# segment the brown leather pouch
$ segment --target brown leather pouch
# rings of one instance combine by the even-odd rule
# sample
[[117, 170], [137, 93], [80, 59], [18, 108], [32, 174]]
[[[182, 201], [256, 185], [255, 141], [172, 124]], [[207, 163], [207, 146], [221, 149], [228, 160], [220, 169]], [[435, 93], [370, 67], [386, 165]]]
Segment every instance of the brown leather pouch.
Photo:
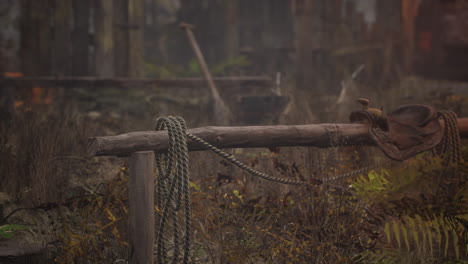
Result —
[[389, 114], [377, 117], [368, 110], [353, 111], [350, 116], [351, 122], [369, 123], [369, 135], [388, 157], [400, 161], [413, 157], [417, 154], [428, 150], [439, 144], [443, 137], [443, 131], [439, 119], [440, 115], [434, 108], [424, 105], [414, 104], [416, 105], [404, 105]]

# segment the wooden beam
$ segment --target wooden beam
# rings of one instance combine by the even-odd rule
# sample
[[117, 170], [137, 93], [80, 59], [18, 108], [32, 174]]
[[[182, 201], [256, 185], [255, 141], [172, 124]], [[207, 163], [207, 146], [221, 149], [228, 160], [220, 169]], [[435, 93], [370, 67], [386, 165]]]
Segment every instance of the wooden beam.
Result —
[[[298, 125], [288, 126], [284, 125], [274, 126], [251, 126], [229, 127], [205, 127], [189, 129], [188, 132], [210, 143], [219, 148], [245, 148], [268, 147], [301, 146], [307, 146], [323, 148], [338, 146], [367, 145], [374, 145], [368, 134], [368, 126], [363, 124], [312, 124], [310, 125]], [[93, 137], [88, 140], [88, 154], [91, 156], [127, 156], [136, 151], [150, 151], [163, 152], [167, 150], [168, 146], [168, 139], [167, 132], [163, 131], [146, 131], [142, 132], [134, 132], [113, 136]], [[459, 118], [458, 123], [462, 137], [468, 137], [468, 118]], [[205, 150], [203, 146], [193, 141], [189, 140], [188, 145], [190, 151]]]
[[[106, 78], [84, 77], [0, 77], [0, 86], [10, 85], [20, 87], [42, 86], [45, 87], [99, 87], [103, 86], [112, 87], [129, 87], [155, 85], [156, 86], [169, 88], [178, 87], [201, 87], [207, 85], [203, 78], [178, 78], [166, 79], [144, 78]], [[219, 87], [253, 86], [260, 87], [271, 87], [272, 83], [271, 78], [263, 76], [251, 76], [247, 77], [215, 77], [213, 79]]]
[[[294, 146], [304, 146], [327, 147], [335, 145], [343, 145], [372, 144], [367, 134], [367, 126], [358, 124], [319, 124], [317, 125], [273, 126], [252, 126], [230, 127], [204, 127], [187, 130], [188, 132], [203, 139], [208, 142], [220, 148], [242, 148], [265, 147]], [[144, 132], [134, 132], [115, 136], [99, 137], [90, 138], [88, 142], [88, 153], [92, 156], [127, 156], [131, 153], [136, 151], [153, 150], [158, 152], [162, 152], [166, 150], [168, 146], [168, 141], [167, 132], [163, 131], [146, 131]], [[188, 143], [189, 150], [193, 151], [198, 150], [206, 150], [203, 146], [189, 140]]]
[[130, 250], [131, 263], [136, 264], [140, 264], [153, 263], [154, 231], [154, 178], [153, 173], [154, 165], [154, 153], [150, 151], [133, 153], [130, 158], [129, 165], [130, 170], [129, 185], [129, 228]]

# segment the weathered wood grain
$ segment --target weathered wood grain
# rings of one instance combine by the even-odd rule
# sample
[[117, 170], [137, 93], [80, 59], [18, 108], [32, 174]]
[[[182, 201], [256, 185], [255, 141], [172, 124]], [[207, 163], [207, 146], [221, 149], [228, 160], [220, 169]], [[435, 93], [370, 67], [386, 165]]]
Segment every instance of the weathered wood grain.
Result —
[[[315, 125], [275, 126], [252, 126], [230, 127], [205, 127], [190, 129], [188, 132], [199, 137], [212, 144], [220, 148], [243, 148], [266, 147], [293, 146], [304, 146], [327, 147], [338, 145], [371, 144], [370, 139], [367, 134], [367, 128], [365, 125], [353, 124], [321, 124]], [[164, 152], [168, 146], [168, 139], [167, 132], [163, 131], [146, 131], [144, 132], [135, 132], [114, 136], [90, 138], [88, 144], [88, 153], [92, 156], [112, 155], [119, 156], [127, 156], [131, 153], [138, 151], [152, 150]], [[195, 142], [189, 140], [188, 144], [189, 150], [193, 151], [198, 150], [204, 150], [203, 146]]]
[[136, 264], [142, 264], [153, 263], [154, 239], [154, 210], [153, 206], [154, 202], [154, 178], [153, 173], [154, 165], [154, 153], [149, 151], [133, 153], [130, 157], [129, 167], [130, 171], [129, 184], [129, 228], [130, 250], [131, 263]]
[[[309, 146], [323, 148], [336, 146], [367, 145], [373, 145], [368, 134], [368, 130], [367, 125], [361, 124], [310, 124], [310, 125], [251, 126], [229, 127], [205, 127], [189, 129], [188, 132], [201, 138], [219, 148], [244, 148], [267, 147], [296, 146]], [[167, 132], [163, 131], [144, 131], [142, 132], [134, 132], [114, 136], [96, 137], [90, 138], [88, 142], [88, 154], [92, 156], [127, 156], [136, 151], [147, 151], [152, 150], [158, 152], [163, 152], [167, 150], [168, 146], [168, 139]], [[460, 132], [462, 137], [468, 137], [468, 118], [458, 118]], [[196, 142], [189, 140], [188, 145], [190, 151], [205, 150], [205, 148]]]

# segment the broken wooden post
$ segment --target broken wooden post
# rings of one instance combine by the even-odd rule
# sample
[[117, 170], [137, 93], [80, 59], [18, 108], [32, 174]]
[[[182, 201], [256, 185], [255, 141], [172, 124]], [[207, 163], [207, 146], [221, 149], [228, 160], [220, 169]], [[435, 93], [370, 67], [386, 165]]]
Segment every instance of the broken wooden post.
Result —
[[153, 175], [154, 163], [154, 152], [149, 151], [137, 152], [131, 154], [129, 163], [130, 173], [128, 190], [129, 194], [129, 225], [130, 259], [130, 263], [135, 264], [140, 264], [153, 263], [154, 239], [154, 179]]

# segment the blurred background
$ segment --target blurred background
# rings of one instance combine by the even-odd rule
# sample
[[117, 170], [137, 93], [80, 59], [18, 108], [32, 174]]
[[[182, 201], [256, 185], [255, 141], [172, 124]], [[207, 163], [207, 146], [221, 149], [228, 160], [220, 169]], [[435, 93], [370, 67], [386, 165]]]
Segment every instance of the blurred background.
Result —
[[[180, 22], [190, 23], [212, 75], [219, 77], [233, 77], [224, 83], [226, 87], [219, 87], [221, 95], [234, 111], [234, 122], [243, 123], [244, 111], [252, 111], [252, 104], [269, 105], [265, 112], [285, 105], [285, 99], [274, 96], [286, 96], [303, 113], [298, 122], [326, 120], [346, 119], [337, 113], [349, 111], [348, 103], [358, 96], [369, 97], [378, 106], [391, 106], [434, 92], [431, 85], [444, 80], [444, 89], [434, 93], [443, 94], [458, 92], [464, 86], [456, 83], [467, 80], [468, 42], [466, 19], [468, 14], [466, 1], [457, 0], [402, 0], [386, 1], [364, 0], [332, 0], [250, 1], [246, 0], [224, 1], [211, 0], [195, 1], [166, 0], [64, 1], [18, 1], [6, 0], [1, 2], [0, 69], [5, 76], [44, 77], [69, 77], [65, 88], [90, 88], [95, 91], [111, 86], [105, 83], [85, 83], [82, 77], [116, 78], [118, 84], [133, 88], [153, 87], [146, 97], [160, 104], [179, 97], [177, 93], [193, 93], [197, 96], [190, 96], [192, 105], [209, 91], [202, 80], [186, 81], [187, 77], [202, 78], [202, 72], [185, 33], [179, 26]], [[155, 78], [154, 83], [137, 82], [133, 84], [125, 78]], [[46, 86], [31, 81], [28, 85], [46, 89], [53, 85], [64, 85], [51, 82]], [[347, 96], [335, 103], [341, 91]], [[161, 79], [181, 79], [163, 83]], [[151, 97], [158, 88], [161, 94]], [[2, 112], [9, 111], [3, 103]], [[158, 113], [166, 113], [161, 108]]]

